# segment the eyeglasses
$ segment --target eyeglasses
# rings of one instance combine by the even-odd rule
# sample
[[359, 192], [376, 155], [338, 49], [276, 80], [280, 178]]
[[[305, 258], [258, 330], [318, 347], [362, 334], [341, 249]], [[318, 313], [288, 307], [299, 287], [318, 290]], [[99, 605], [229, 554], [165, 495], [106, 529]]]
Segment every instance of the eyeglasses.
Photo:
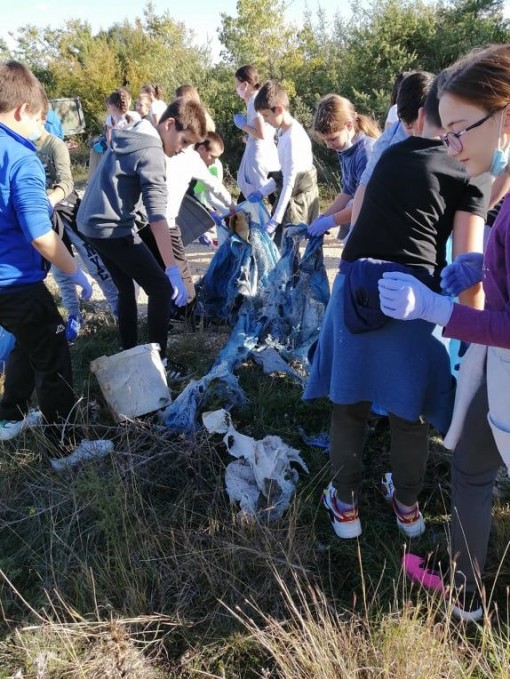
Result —
[[463, 150], [463, 146], [460, 137], [469, 131], [476, 128], [480, 126], [490, 118], [492, 117], [493, 113], [491, 113], [484, 117], [478, 121], [467, 127], [463, 130], [458, 132], [449, 132], [445, 135], [440, 135], [440, 139], [447, 148], [451, 148], [455, 153], [459, 153]]

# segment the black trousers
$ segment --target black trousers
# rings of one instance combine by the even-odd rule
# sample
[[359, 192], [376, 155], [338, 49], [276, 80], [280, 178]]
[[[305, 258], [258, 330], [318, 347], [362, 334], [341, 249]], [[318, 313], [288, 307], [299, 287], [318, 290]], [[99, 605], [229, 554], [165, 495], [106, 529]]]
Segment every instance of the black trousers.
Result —
[[170, 316], [172, 287], [165, 273], [146, 245], [132, 235], [119, 238], [87, 238], [100, 255], [118, 290], [118, 313], [120, 340], [123, 350], [137, 346], [137, 332], [138, 320], [134, 281], [138, 283], [148, 296], [148, 326], [149, 342], [159, 344], [161, 357], [166, 358], [167, 335]]
[[[331, 423], [331, 435], [330, 454], [334, 486], [341, 501], [347, 503], [356, 501], [363, 471], [362, 454], [366, 442], [371, 402], [364, 401], [353, 404], [333, 404]], [[390, 460], [393, 474], [396, 498], [405, 505], [411, 506], [416, 502], [423, 485], [428, 454], [428, 441], [429, 425], [420, 421], [411, 422], [398, 417], [394, 414], [388, 413], [391, 430]]]
[[[180, 227], [176, 224], [174, 228], [169, 229], [174, 257], [181, 274], [182, 279], [186, 287], [188, 294], [188, 303], [192, 302], [196, 294], [191, 271], [182, 240]], [[137, 233], [149, 249], [164, 271], [165, 266], [162, 260], [155, 238], [148, 224]]]
[[0, 419], [20, 421], [28, 411], [29, 401], [35, 388], [40, 409], [47, 424], [52, 425], [47, 430], [50, 436], [58, 441], [59, 431], [59, 424], [70, 419], [75, 403], [75, 397], [73, 389], [71, 361], [68, 344], [65, 337], [65, 326], [52, 297], [43, 282], [28, 286], [22, 291], [0, 295], [0, 324], [15, 336], [16, 342], [7, 362], [4, 386], [4, 394], [0, 404]]

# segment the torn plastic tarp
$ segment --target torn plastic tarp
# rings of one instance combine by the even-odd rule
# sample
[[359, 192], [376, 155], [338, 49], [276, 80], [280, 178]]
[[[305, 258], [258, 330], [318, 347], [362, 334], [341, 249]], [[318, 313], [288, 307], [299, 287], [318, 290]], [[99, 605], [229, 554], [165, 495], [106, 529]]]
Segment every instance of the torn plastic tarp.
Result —
[[260, 441], [240, 433], [233, 426], [230, 414], [223, 409], [202, 414], [203, 424], [209, 433], [224, 434], [223, 440], [230, 454], [237, 459], [227, 466], [225, 477], [226, 490], [231, 500], [239, 502], [241, 509], [239, 517], [257, 517], [272, 521], [280, 519], [289, 506], [299, 476], [297, 470], [291, 467], [291, 463], [297, 463], [308, 474], [308, 469], [298, 451], [288, 446], [279, 436], [267, 435]]
[[162, 419], [171, 431], [181, 433], [188, 433], [196, 430], [198, 426], [197, 416], [199, 408], [209, 406], [212, 400], [221, 401], [223, 405], [231, 406], [236, 405], [240, 406], [245, 404], [246, 397], [238, 382], [238, 378], [232, 374], [230, 366], [223, 362], [214, 366], [208, 374], [200, 379], [191, 381], [173, 402], [161, 414]]

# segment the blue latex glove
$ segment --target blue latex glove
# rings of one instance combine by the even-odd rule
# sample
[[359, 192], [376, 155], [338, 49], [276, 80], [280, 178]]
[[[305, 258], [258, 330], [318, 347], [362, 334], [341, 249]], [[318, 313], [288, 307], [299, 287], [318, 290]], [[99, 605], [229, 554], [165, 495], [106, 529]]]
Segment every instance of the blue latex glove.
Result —
[[247, 200], [252, 203], [255, 203], [260, 202], [263, 200], [263, 196], [261, 192], [257, 190], [248, 195]]
[[263, 227], [266, 232], [269, 236], [273, 235], [279, 225], [277, 222], [272, 219], [271, 219]]
[[381, 309], [385, 315], [396, 319], [405, 320], [423, 319], [432, 323], [443, 326], [447, 324], [453, 311], [453, 301], [448, 297], [435, 293], [413, 276], [402, 272], [385, 272], [378, 282]]
[[321, 215], [313, 221], [308, 228], [308, 235], [316, 237], [322, 236], [328, 229], [333, 228], [337, 226], [334, 220], [334, 215]]
[[92, 295], [93, 290], [92, 286], [82, 270], [78, 267], [75, 273], [69, 275], [70, 280], [76, 285], [82, 288], [80, 295], [84, 301], [89, 301]]
[[188, 293], [185, 285], [182, 279], [180, 271], [177, 264], [175, 264], [166, 268], [165, 272], [172, 286], [173, 290], [172, 299], [178, 307], [186, 306], [188, 299]]
[[233, 121], [236, 126], [237, 127], [242, 130], [247, 124], [247, 116], [241, 113], [235, 113], [233, 117]]
[[212, 218], [217, 226], [224, 225], [223, 218], [220, 214], [214, 211], [213, 211], [209, 213]]
[[441, 271], [441, 288], [451, 295], [456, 296], [462, 292], [481, 282], [483, 277], [483, 253], [472, 252], [459, 255], [455, 260]]

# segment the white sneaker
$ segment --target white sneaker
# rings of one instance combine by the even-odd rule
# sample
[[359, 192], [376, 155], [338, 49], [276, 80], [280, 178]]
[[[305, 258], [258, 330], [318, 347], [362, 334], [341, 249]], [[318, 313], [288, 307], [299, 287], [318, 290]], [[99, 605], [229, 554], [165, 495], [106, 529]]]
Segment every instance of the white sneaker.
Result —
[[396, 516], [397, 525], [401, 533], [408, 538], [419, 537], [425, 532], [426, 528], [425, 522], [421, 513], [417, 501], [408, 514], [403, 514], [398, 505], [394, 496], [395, 488], [391, 472], [387, 472], [383, 476], [381, 483], [381, 487], [385, 500], [392, 506]]
[[11, 440], [17, 437], [25, 428], [41, 424], [42, 420], [42, 413], [38, 410], [30, 410], [24, 419], [16, 421], [14, 420], [0, 420], [0, 440], [4, 441]]
[[94, 459], [100, 459], [113, 452], [114, 446], [113, 442], [109, 440], [92, 440], [83, 439], [74, 451], [67, 456], [60, 458], [56, 458], [50, 459], [50, 464], [54, 470], [59, 471], [73, 466], [79, 463]]

